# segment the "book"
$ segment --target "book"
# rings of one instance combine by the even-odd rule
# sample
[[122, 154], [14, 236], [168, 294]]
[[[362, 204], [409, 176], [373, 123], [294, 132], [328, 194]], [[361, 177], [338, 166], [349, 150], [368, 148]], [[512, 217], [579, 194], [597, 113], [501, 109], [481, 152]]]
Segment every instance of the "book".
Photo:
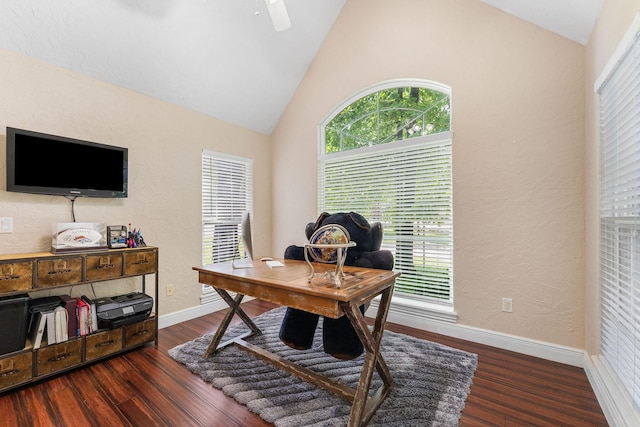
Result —
[[81, 298], [77, 298], [77, 318], [78, 330], [77, 335], [80, 336], [88, 335], [90, 332], [90, 326], [91, 322], [90, 317], [90, 308], [88, 304]]
[[96, 306], [93, 300], [92, 300], [85, 295], [84, 294], [81, 298], [89, 305], [89, 313], [90, 329], [90, 333], [95, 332], [98, 330], [98, 324]]
[[55, 331], [56, 343], [60, 343], [68, 341], [68, 315], [67, 311], [65, 307], [59, 306], [54, 311], [55, 327]]
[[78, 336], [77, 309], [77, 299], [68, 295], [61, 295], [60, 297], [63, 302], [63, 304], [67, 311], [68, 317], [68, 337], [71, 338]]
[[34, 313], [31, 328], [28, 332], [29, 334], [29, 338], [33, 346], [33, 349], [37, 349], [40, 348], [42, 341], [46, 325], [46, 315], [42, 312]]
[[44, 312], [46, 317], [46, 323], [47, 345], [56, 344], [56, 332], [55, 317], [54, 310], [49, 310]]

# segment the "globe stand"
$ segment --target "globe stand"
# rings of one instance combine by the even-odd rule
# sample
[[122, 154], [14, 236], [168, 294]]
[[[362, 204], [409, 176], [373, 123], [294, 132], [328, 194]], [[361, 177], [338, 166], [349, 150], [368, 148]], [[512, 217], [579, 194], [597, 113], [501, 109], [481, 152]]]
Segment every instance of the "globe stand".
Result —
[[309, 259], [308, 255], [313, 249], [328, 250], [336, 250], [336, 266], [335, 271], [329, 271], [324, 273], [324, 277], [330, 279], [335, 283], [336, 287], [340, 288], [344, 277], [343, 267], [346, 260], [346, 253], [348, 248], [356, 246], [356, 242], [351, 241], [343, 244], [315, 244], [309, 243], [305, 244], [304, 256], [306, 261], [310, 267], [311, 271], [308, 280], [310, 284], [315, 274], [313, 264]]

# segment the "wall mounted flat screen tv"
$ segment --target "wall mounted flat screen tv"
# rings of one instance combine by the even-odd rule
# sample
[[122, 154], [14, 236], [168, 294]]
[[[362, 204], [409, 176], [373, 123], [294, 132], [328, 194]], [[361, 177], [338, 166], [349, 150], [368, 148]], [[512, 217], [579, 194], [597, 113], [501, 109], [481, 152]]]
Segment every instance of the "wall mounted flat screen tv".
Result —
[[114, 146], [25, 130], [7, 127], [6, 140], [7, 191], [52, 195], [81, 196], [111, 198], [123, 198], [128, 196], [128, 149]]

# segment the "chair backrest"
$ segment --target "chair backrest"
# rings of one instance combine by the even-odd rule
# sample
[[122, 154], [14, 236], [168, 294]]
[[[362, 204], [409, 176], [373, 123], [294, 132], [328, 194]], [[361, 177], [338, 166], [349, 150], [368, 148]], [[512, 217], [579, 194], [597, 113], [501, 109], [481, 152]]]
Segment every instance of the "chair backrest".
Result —
[[[345, 265], [368, 268], [392, 270], [394, 266], [394, 254], [389, 250], [380, 249], [383, 237], [383, 225], [379, 222], [370, 223], [359, 214], [349, 213], [346, 216], [351, 218], [360, 230], [366, 230], [366, 236], [357, 230], [355, 237], [352, 231], [350, 238], [359, 245], [348, 250]], [[349, 230], [349, 224], [345, 224], [344, 214], [334, 214], [338, 216], [331, 218], [329, 214], [322, 213], [316, 222], [307, 224], [305, 228], [305, 234], [308, 240], [309, 240], [317, 229], [324, 225], [335, 223], [341, 225]], [[303, 246], [291, 245], [285, 248], [284, 259], [305, 260], [305, 249]]]

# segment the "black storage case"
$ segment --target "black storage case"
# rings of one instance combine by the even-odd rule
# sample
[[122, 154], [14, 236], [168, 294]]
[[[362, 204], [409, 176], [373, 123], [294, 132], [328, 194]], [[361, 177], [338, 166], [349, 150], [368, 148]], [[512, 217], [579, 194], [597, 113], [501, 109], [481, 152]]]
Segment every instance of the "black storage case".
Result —
[[29, 303], [30, 297], [26, 294], [21, 294], [4, 297], [0, 297], [0, 338], [0, 354], [8, 353], [24, 349], [27, 335], [27, 325], [29, 309]]

